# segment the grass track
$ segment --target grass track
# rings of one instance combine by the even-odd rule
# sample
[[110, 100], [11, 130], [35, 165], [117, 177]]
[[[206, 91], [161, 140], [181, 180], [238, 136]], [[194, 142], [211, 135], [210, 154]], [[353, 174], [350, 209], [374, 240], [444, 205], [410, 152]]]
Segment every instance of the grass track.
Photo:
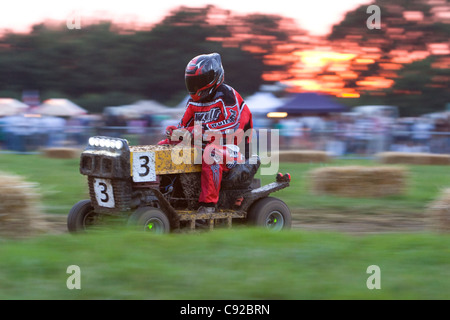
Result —
[[[309, 190], [308, 172], [314, 168], [326, 166], [361, 165], [378, 165], [374, 161], [366, 160], [337, 160], [327, 164], [319, 163], [310, 164], [306, 163], [280, 163], [279, 172], [289, 172], [292, 177], [291, 186], [274, 194], [274, 196], [281, 198], [292, 208], [330, 209], [344, 211], [349, 208], [360, 209], [361, 213], [369, 213], [374, 210], [387, 210], [421, 212], [430, 201], [434, 200], [443, 189], [450, 187], [450, 171], [448, 166], [412, 165], [406, 166], [410, 172], [409, 181], [409, 187], [405, 195], [388, 197], [378, 199], [362, 198], [347, 198], [328, 196], [320, 196], [312, 195]], [[88, 198], [86, 177], [79, 173], [79, 159], [53, 159], [45, 158], [39, 155], [24, 155], [0, 154], [0, 170], [21, 175], [29, 181], [40, 183], [43, 204], [47, 213], [67, 214], [71, 207], [80, 200]], [[260, 176], [263, 185], [274, 181], [275, 176]]]
[[[378, 235], [358, 237], [334, 233], [306, 232], [293, 231], [273, 234], [260, 230], [246, 229], [224, 230], [194, 234], [177, 234], [158, 236], [127, 230], [114, 230], [110, 229], [77, 236], [69, 235], [47, 236], [25, 241], [0, 241], [0, 299], [286, 299], [450, 299], [450, 236], [423, 234], [402, 234]], [[68, 290], [65, 282], [69, 276], [66, 272], [68, 265], [78, 265], [81, 269], [81, 290]], [[378, 265], [381, 270], [381, 290], [369, 290], [365, 284], [369, 276], [366, 272], [369, 265]]]
[[[246, 229], [226, 230], [195, 234], [175, 234], [156, 237], [147, 234], [111, 228], [84, 235], [48, 235], [26, 240], [12, 240], [0, 239], [0, 299], [287, 299], [450, 299], [450, 239], [448, 235], [413, 233], [352, 236], [337, 233], [294, 231], [272, 234], [259, 230]], [[315, 167], [333, 165], [376, 164], [366, 160], [344, 160], [326, 164], [282, 164], [279, 171], [292, 173], [291, 187], [274, 194], [292, 207], [330, 209], [343, 211], [356, 208], [363, 214], [376, 210], [397, 210], [419, 212], [445, 188], [450, 186], [450, 170], [444, 166], [410, 166], [410, 187], [406, 195], [379, 199], [356, 199], [311, 195], [308, 190], [307, 172]], [[71, 206], [79, 200], [87, 198], [86, 178], [78, 172], [78, 159], [69, 160], [47, 159], [37, 155], [0, 155], [0, 170], [23, 175], [26, 180], [40, 183], [43, 203], [47, 213], [67, 214]], [[370, 290], [366, 288], [367, 268], [370, 264], [381, 267], [381, 290]], [[66, 286], [68, 265], [78, 265], [81, 269], [81, 290], [68, 290]], [[262, 176], [263, 184], [273, 182], [274, 176]]]

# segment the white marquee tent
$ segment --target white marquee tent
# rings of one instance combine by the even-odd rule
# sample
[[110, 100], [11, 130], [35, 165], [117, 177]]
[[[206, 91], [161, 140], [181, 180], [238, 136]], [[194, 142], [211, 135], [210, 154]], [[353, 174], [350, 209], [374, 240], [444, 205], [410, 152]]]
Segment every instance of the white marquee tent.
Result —
[[43, 115], [66, 117], [76, 116], [86, 114], [88, 113], [88, 111], [67, 99], [48, 99], [43, 102], [40, 106], [36, 107], [32, 112]]
[[29, 108], [27, 104], [23, 103], [18, 100], [10, 98], [0, 98], [0, 116], [8, 116], [20, 114], [26, 112], [28, 108]]
[[178, 108], [168, 107], [154, 100], [141, 100], [129, 105], [117, 106], [110, 106], [105, 108], [105, 113], [124, 116], [126, 118], [137, 118], [144, 115], [164, 115], [169, 116], [180, 117], [184, 114], [184, 109]]
[[274, 110], [278, 107], [284, 104], [284, 100], [276, 97], [275, 95], [269, 92], [258, 92], [244, 99], [244, 100], [253, 114], [258, 115], [256, 114], [264, 115]]

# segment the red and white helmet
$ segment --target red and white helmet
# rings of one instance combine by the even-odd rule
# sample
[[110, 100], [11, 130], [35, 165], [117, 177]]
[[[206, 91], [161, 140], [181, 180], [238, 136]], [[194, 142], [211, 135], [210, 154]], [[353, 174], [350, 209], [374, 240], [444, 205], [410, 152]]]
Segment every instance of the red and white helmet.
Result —
[[185, 79], [186, 87], [192, 99], [197, 102], [206, 100], [212, 97], [217, 89], [224, 81], [224, 70], [221, 61], [220, 53], [212, 53], [210, 54], [204, 54], [197, 56], [190, 61], [185, 70]]

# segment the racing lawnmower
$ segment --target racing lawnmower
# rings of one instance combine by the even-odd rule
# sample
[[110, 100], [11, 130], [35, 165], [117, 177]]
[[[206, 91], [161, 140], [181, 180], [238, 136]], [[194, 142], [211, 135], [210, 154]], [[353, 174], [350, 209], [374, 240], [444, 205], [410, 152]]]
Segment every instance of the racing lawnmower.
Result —
[[107, 216], [124, 218], [131, 224], [136, 225], [145, 230], [158, 233], [166, 233], [200, 228], [212, 229], [216, 226], [232, 226], [234, 221], [278, 231], [291, 228], [291, 214], [289, 208], [282, 200], [268, 196], [273, 192], [286, 188], [290, 183], [290, 174], [278, 174], [272, 183], [262, 186], [260, 180], [254, 178], [262, 162], [257, 155], [252, 156], [243, 163], [235, 166], [223, 175], [219, 199], [215, 213], [197, 213], [199, 195], [201, 188], [201, 165], [194, 160], [198, 155], [194, 148], [180, 148], [175, 145], [148, 145], [130, 146], [127, 140], [102, 136], [90, 137], [88, 144], [80, 157], [80, 173], [87, 176], [90, 199], [81, 200], [72, 207], [66, 220], [69, 232], [83, 231], [99, 223]]

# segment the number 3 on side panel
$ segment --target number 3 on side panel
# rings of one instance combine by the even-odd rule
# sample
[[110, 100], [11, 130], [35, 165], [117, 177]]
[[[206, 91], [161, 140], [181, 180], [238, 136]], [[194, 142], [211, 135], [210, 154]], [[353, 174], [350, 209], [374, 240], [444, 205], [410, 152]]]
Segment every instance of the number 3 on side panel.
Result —
[[105, 179], [95, 178], [94, 181], [94, 189], [96, 198], [98, 205], [103, 207], [114, 208], [115, 206], [114, 196], [113, 191], [113, 187], [110, 180], [109, 179]]
[[132, 174], [134, 182], [143, 182], [156, 181], [155, 164], [155, 152], [134, 152], [132, 156]]

